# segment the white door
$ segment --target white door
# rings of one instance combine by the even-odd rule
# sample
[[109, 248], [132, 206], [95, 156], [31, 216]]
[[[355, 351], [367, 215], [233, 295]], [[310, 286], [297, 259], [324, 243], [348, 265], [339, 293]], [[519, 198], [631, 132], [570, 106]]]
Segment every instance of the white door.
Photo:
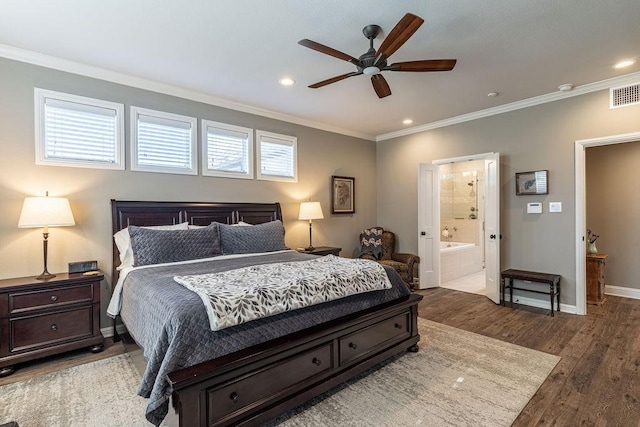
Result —
[[420, 260], [419, 267], [419, 283], [418, 288], [422, 289], [436, 287], [440, 286], [440, 250], [439, 252], [440, 238], [439, 227], [440, 223], [439, 200], [440, 197], [439, 190], [440, 185], [439, 180], [438, 165], [428, 164], [419, 164], [418, 191], [418, 248]]
[[499, 187], [500, 183], [499, 160], [499, 153], [492, 153], [485, 157], [485, 234], [485, 252], [486, 296], [497, 304], [500, 303], [500, 233], [500, 196]]

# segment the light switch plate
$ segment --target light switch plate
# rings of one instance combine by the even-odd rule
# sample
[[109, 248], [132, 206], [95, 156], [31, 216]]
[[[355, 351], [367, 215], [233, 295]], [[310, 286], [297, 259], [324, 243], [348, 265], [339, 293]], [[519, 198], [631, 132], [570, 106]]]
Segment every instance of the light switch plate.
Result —
[[562, 202], [549, 202], [549, 212], [552, 213], [558, 213], [562, 212]]

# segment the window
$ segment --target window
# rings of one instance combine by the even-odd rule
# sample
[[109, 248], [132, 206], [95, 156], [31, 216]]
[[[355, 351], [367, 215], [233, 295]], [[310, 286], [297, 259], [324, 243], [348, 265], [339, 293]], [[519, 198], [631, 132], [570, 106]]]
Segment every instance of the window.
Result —
[[253, 129], [210, 121], [202, 120], [203, 168], [203, 175], [220, 177], [253, 179]]
[[124, 149], [123, 104], [115, 103], [36, 88], [34, 92], [35, 104], [36, 164], [45, 165], [115, 169], [124, 169]]
[[266, 132], [257, 130], [256, 132], [258, 156], [258, 179], [265, 180], [297, 182], [297, 138], [290, 136]]
[[140, 171], [197, 175], [196, 156], [197, 119], [190, 117], [131, 106], [131, 130], [132, 170]]

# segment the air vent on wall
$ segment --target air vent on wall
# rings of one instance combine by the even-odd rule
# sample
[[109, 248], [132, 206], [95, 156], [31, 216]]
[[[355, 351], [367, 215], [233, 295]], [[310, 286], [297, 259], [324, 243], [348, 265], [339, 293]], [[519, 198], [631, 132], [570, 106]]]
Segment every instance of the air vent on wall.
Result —
[[628, 86], [614, 88], [610, 88], [610, 109], [617, 108], [640, 104], [640, 83], [636, 83]]

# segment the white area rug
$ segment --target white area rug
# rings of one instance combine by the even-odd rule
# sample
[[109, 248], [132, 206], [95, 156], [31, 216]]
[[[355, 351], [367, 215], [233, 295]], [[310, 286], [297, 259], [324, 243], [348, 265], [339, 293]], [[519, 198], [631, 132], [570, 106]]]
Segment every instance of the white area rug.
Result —
[[[406, 354], [363, 376], [342, 386], [338, 391], [327, 393], [269, 423], [287, 426], [492, 426], [509, 426], [515, 419], [561, 358], [425, 320], [419, 319], [421, 337], [420, 352]], [[94, 426], [151, 426], [144, 417], [145, 399], [136, 395], [141, 377], [127, 354], [106, 359], [0, 387], [0, 422], [18, 421], [21, 427]]]

